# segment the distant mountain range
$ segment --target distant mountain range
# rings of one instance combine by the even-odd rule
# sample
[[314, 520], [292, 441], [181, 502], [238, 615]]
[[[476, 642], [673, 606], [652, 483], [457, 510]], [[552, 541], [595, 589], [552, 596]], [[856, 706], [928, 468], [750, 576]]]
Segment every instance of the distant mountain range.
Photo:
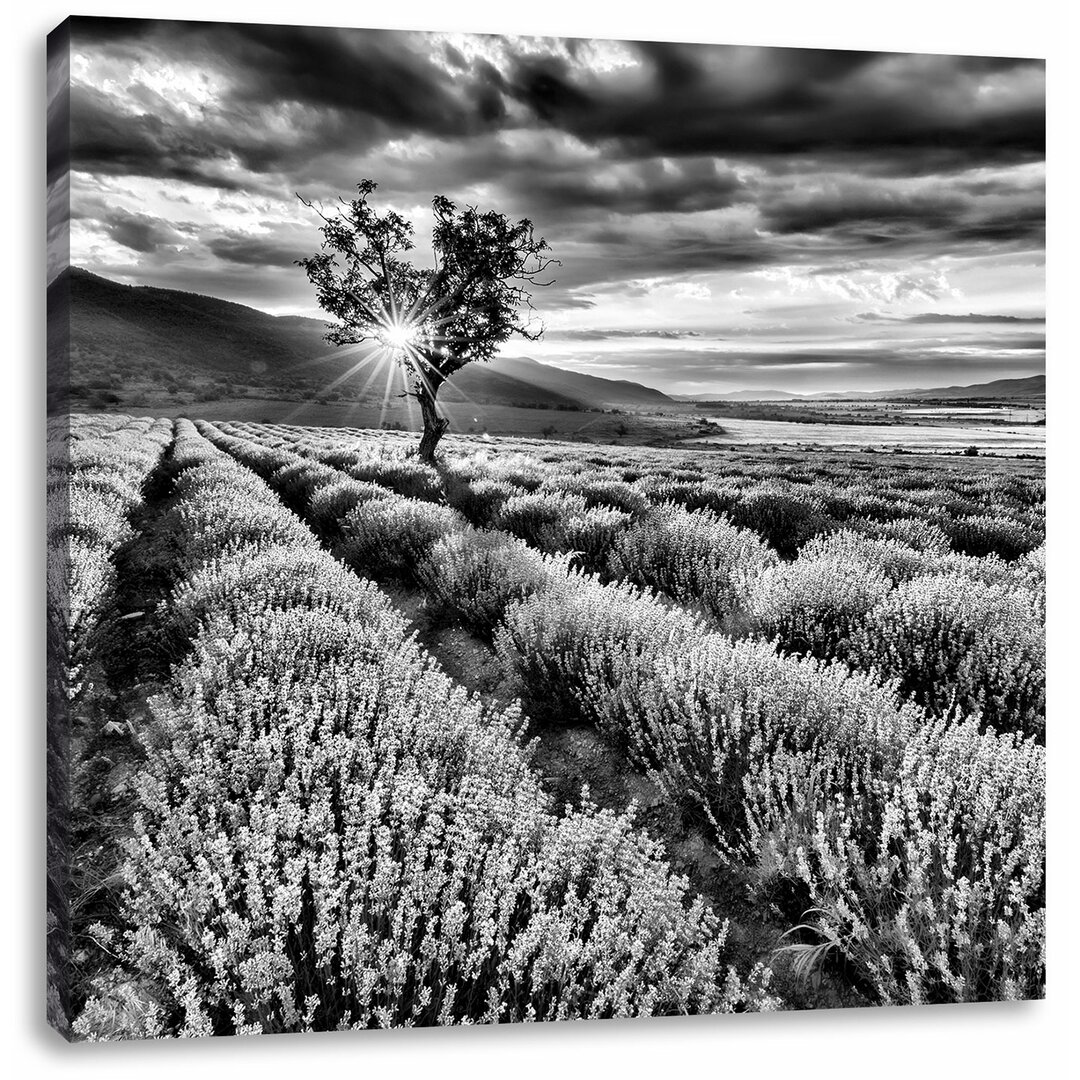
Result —
[[1003, 379], [973, 385], [936, 388], [899, 389], [873, 392], [847, 392], [802, 394], [779, 390], [748, 390], [717, 394], [671, 395], [674, 400], [684, 402], [867, 400], [929, 399], [940, 400], [1043, 398], [1045, 394], [1045, 375], [1039, 375], [1023, 378]]
[[[160, 402], [162, 395], [236, 397], [252, 390], [311, 398], [321, 394], [337, 394], [349, 400], [380, 400], [403, 389], [401, 372], [395, 367], [388, 387], [383, 374], [372, 380], [369, 365], [356, 367], [359, 353], [326, 344], [324, 321], [296, 316], [274, 316], [242, 305], [198, 294], [152, 287], [124, 285], [73, 267], [57, 277], [49, 287], [50, 358], [51, 397], [61, 400], [70, 387], [72, 403], [79, 405], [116, 399], [115, 404], [148, 405]], [[444, 401], [559, 409], [667, 406], [703, 402], [907, 399], [1038, 398], [1045, 396], [1045, 376], [1004, 380], [970, 386], [889, 391], [803, 394], [771, 389], [720, 394], [673, 395], [633, 382], [582, 374], [524, 358], [499, 358], [465, 367], [445, 385], [440, 396]], [[70, 347], [66, 346], [62, 313], [69, 312]], [[63, 362], [65, 351], [70, 361], [70, 373]]]
[[581, 404], [640, 406], [674, 404], [673, 399], [659, 390], [626, 380], [612, 380], [571, 371], [526, 358], [499, 357], [485, 364], [473, 364], [459, 371], [441, 392], [445, 395], [454, 388], [473, 400], [479, 400], [478, 395], [490, 393], [493, 387], [499, 385], [495, 378], [514, 381], [517, 385], [513, 392], [520, 393], [522, 387], [531, 388], [533, 393], [550, 395], [554, 398], [568, 398]]
[[[371, 379], [368, 365], [349, 375], [359, 353], [325, 343], [326, 324], [320, 320], [294, 316], [274, 316], [242, 305], [197, 294], [145, 286], [126, 286], [77, 268], [66, 270], [50, 285], [49, 312], [70, 311], [70, 380], [74, 400], [108, 392], [130, 405], [169, 386], [179, 392], [218, 387], [226, 395], [254, 388], [315, 394], [333, 386], [353, 400], [379, 399], [404, 387], [396, 366], [388, 389], [385, 377]], [[656, 389], [621, 380], [611, 380], [560, 369], [525, 358], [498, 358], [464, 368], [445, 385], [440, 396], [444, 401], [551, 408], [596, 408], [674, 405], [672, 399]], [[56, 357], [64, 348], [64, 334], [53, 324], [48, 345]]]

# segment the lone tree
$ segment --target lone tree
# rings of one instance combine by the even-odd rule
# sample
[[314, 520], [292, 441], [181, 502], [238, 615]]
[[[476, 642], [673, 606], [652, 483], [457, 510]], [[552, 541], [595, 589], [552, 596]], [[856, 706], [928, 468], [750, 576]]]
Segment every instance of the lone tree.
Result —
[[412, 224], [392, 209], [378, 214], [368, 203], [377, 183], [364, 179], [357, 186], [358, 197], [343, 204], [333, 216], [327, 216], [300, 195], [298, 199], [322, 217], [322, 250], [299, 263], [316, 289], [319, 305], [337, 321], [325, 338], [336, 346], [375, 342], [378, 356], [390, 357], [404, 369], [409, 395], [419, 402], [424, 424], [417, 455], [432, 464], [437, 445], [450, 423], [437, 409], [437, 396], [443, 383], [469, 362], [490, 359], [512, 334], [537, 341], [544, 327], [532, 328], [530, 286], [547, 286], [553, 282], [537, 280], [558, 262], [544, 254], [549, 247], [526, 218], [513, 224], [503, 213], [458, 207], [443, 195], [434, 196], [433, 269], [417, 268], [400, 256], [414, 248]]

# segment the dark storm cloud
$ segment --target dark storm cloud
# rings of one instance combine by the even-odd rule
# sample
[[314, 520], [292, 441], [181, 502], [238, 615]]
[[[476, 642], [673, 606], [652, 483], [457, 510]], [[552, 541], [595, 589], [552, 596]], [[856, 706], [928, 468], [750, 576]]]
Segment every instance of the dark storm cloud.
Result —
[[801, 184], [778, 184], [771, 179], [757, 203], [766, 228], [779, 235], [817, 234], [840, 246], [879, 248], [929, 244], [942, 252], [952, 247], [981, 245], [1042, 245], [1045, 231], [1045, 196], [1042, 184], [1005, 181], [1000, 175], [993, 181], [966, 184], [961, 177], [938, 177], [910, 183], [833, 174], [818, 177], [810, 173]]
[[547, 340], [584, 341], [615, 340], [620, 339], [661, 339], [678, 340], [690, 338], [699, 338], [703, 335], [699, 331], [689, 330], [662, 330], [583, 329], [553, 332], [546, 335]]
[[589, 140], [621, 139], [643, 154], [772, 155], [851, 150], [888, 155], [948, 147], [963, 160], [1031, 160], [1042, 156], [1045, 140], [1042, 98], [1017, 86], [993, 109], [980, 105], [980, 89], [991, 83], [1007, 86], [1010, 78], [1029, 76], [1036, 82], [1044, 69], [1042, 61], [951, 57], [903, 57], [892, 54], [648, 43], [635, 46], [653, 77], [642, 84], [569, 68], [558, 56], [519, 58], [510, 79], [510, 92], [542, 119]]
[[552, 55], [544, 57], [530, 56], [516, 58], [513, 75], [506, 89], [512, 96], [526, 104], [541, 121], [575, 131], [574, 118], [592, 115], [599, 102], [588, 93], [574, 85], [574, 76], [567, 61], [563, 57]]
[[[577, 234], [580, 227], [656, 214], [688, 215], [726, 209], [755, 201], [755, 192], [734, 168], [711, 157], [668, 159], [642, 159], [621, 154], [614, 146], [601, 153], [587, 149], [559, 132], [533, 131], [525, 133], [487, 133], [458, 143], [442, 141], [430, 145], [421, 165], [390, 153], [376, 166], [381, 198], [428, 201], [433, 192], [445, 192], [463, 203], [477, 201], [467, 193], [481, 187], [493, 193], [479, 201], [491, 201], [509, 215], [527, 217], [541, 225], [545, 235], [563, 230]], [[355, 184], [355, 176], [344, 172], [339, 178], [342, 185]], [[316, 180], [325, 184], [325, 174]]]
[[546, 310], [586, 310], [595, 308], [598, 304], [595, 295], [587, 294], [562, 293], [544, 297], [544, 306]]
[[[795, 349], [771, 351], [767, 353], [747, 353], [735, 362], [765, 367], [774, 367], [794, 365], [818, 365], [825, 364], [842, 367], [871, 363], [881, 368], [902, 367], [912, 363], [931, 361], [944, 358], [943, 354], [910, 349], [897, 349], [870, 346], [861, 348], [829, 349]], [[960, 354], [950, 354], [948, 358], [955, 361]]]
[[121, 176], [128, 175], [175, 179], [222, 188], [237, 188], [237, 184], [223, 175], [221, 168], [230, 153], [228, 147], [211, 139], [179, 114], [165, 115], [146, 113], [135, 116], [119, 113], [108, 93], [80, 85], [72, 94], [72, 112], [70, 154], [71, 166], [79, 171]]
[[[822, 237], [832, 257], [929, 245], [940, 250], [1041, 242], [1042, 196], [1037, 189], [1018, 196], [1002, 178], [940, 183], [933, 191], [904, 191], [882, 178], [904, 176], [903, 163], [948, 151], [952, 167], [1035, 159], [1043, 152], [1040, 61], [658, 43], [625, 43], [637, 67], [594, 67], [587, 42], [487, 39], [488, 56], [471, 56], [439, 39], [409, 33], [256, 25], [81, 19], [76, 22], [77, 47], [113, 59], [136, 55], [149, 67], [180, 62], [217, 76], [223, 88], [199, 117], [133, 80], [123, 108], [107, 86], [77, 85], [73, 94], [72, 164], [87, 173], [165, 178], [228, 190], [328, 197], [355, 184], [359, 167], [384, 183], [382, 193], [426, 202], [434, 192], [484, 187], [500, 209], [540, 221], [546, 235], [590, 245], [560, 279], [559, 291], [609, 281], [806, 261], [788, 238]], [[735, 235], [695, 222], [692, 236], [652, 235], [637, 219], [651, 215], [700, 215], [740, 206], [756, 207], [760, 220]], [[220, 240], [215, 251], [225, 259], [255, 260], [259, 245]], [[809, 184], [840, 161], [860, 183]], [[416, 160], [384, 150], [411, 139], [430, 156]], [[271, 264], [279, 266], [290, 245], [269, 240], [262, 247]]]
[[486, 91], [499, 89], [490, 85], [492, 68], [481, 69], [471, 77], [457, 78], [436, 65], [415, 38], [389, 31], [356, 31], [280, 26], [236, 26], [230, 27], [223, 47], [237, 75], [235, 98], [257, 102], [294, 101], [317, 107], [373, 115], [395, 129], [444, 136], [462, 136], [479, 129], [492, 111], [492, 101]]
[[67, 28], [59, 28], [48, 37], [46, 86], [47, 98], [47, 184], [53, 185], [66, 169], [70, 150], [70, 85], [69, 38]]
[[69, 27], [65, 25], [53, 31], [47, 39], [47, 62], [46, 85], [47, 104], [46, 163], [46, 260], [47, 280], [51, 282], [70, 262], [70, 175], [67, 170], [70, 136], [70, 50]]
[[905, 347], [866, 346], [859, 347], [808, 349], [803, 348], [759, 350], [704, 349], [692, 351], [658, 350], [641, 355], [636, 354], [630, 363], [620, 357], [607, 358], [613, 366], [651, 368], [668, 372], [671, 378], [689, 378], [728, 369], [759, 368], [763, 370], [793, 368], [873, 369], [890, 378], [901, 378], [912, 366], [934, 370], [940, 367], [975, 371], [996, 365], [1041, 370], [1043, 361], [1035, 357], [1017, 362], [1016, 358], [991, 350], [974, 352], [947, 348], [925, 349]]
[[[968, 350], [978, 350], [986, 354], [996, 353], [1001, 354], [1012, 352], [1045, 352], [1046, 344], [1045, 334], [1025, 332], [1002, 332], [998, 333], [987, 333], [981, 336], [962, 336], [956, 333], [948, 339], [952, 345]], [[941, 350], [943, 338], [912, 338], [903, 343], [903, 347], [909, 350], [933, 355]], [[919, 317], [909, 319], [893, 320], [897, 323], [928, 325], [927, 321]], [[986, 322], [980, 319], [974, 325], [985, 326]], [[1016, 320], [1023, 323], [1036, 320]]]
[[101, 16], [73, 16], [69, 21], [74, 35], [80, 43], [91, 45], [110, 44], [139, 41], [164, 27], [169, 27], [176, 33], [187, 33], [197, 28], [213, 25], [196, 22], [166, 22], [158, 20]]
[[[240, 126], [225, 124], [217, 129], [175, 113], [163, 121], [158, 110], [137, 116], [103, 115], [100, 100], [79, 87], [76, 97], [81, 99], [78, 126], [85, 134], [73, 149], [73, 157], [90, 170], [177, 178], [217, 185], [213, 162], [232, 153], [254, 171], [270, 171], [297, 165], [317, 147], [323, 152], [334, 145], [356, 152], [387, 140], [417, 134], [457, 138], [497, 126], [505, 116], [498, 71], [482, 61], [456, 76], [436, 64], [419, 35], [377, 30], [363, 31], [285, 26], [81, 19], [77, 21], [77, 47], [96, 46], [105, 55], [123, 55], [136, 46], [143, 56], [168, 61], [186, 60], [226, 75], [231, 85], [216, 107], [224, 118], [240, 119]], [[304, 107], [304, 121], [293, 131], [257, 140], [244, 130], [262, 109], [280, 109], [286, 106]]]
[[900, 193], [884, 188], [865, 188], [855, 191], [836, 190], [809, 198], [797, 190], [785, 192], [780, 198], [765, 201], [761, 211], [769, 230], [782, 234], [824, 232], [843, 226], [860, 226], [865, 230], [871, 226], [878, 226], [917, 230], [948, 228], [958, 215], [969, 208], [971, 201], [959, 195], [946, 193]]
[[[799, 261], [800, 253], [791, 247], [771, 241], [751, 229], [712, 222], [662, 220], [652, 226], [631, 220], [622, 223], [583, 229], [572, 240], [578, 247], [570, 248], [559, 273], [559, 285], [574, 288], [605, 283], [647, 282], [655, 278], [729, 269], [748, 270], [783, 261]], [[638, 290], [646, 289], [648, 284], [638, 284]]]
[[624, 215], [656, 213], [693, 213], [725, 208], [750, 197], [746, 187], [733, 171], [719, 167], [712, 159], [699, 159], [668, 166], [658, 161], [637, 161], [612, 168], [610, 163], [598, 163], [593, 171], [578, 165], [575, 169], [521, 170], [515, 175], [503, 175], [503, 183], [510, 183], [518, 200], [537, 209], [565, 213], [568, 209], [576, 216], [583, 210], [586, 217], [595, 217], [595, 211]]
[[1044, 335], [1018, 336], [1011, 337], [999, 336], [991, 337], [958, 339], [958, 343], [962, 343], [967, 348], [975, 348], [990, 351], [1005, 351], [1012, 350], [1044, 352], [1046, 347], [1046, 339]]
[[299, 259], [312, 254], [311, 245], [306, 248], [298, 244], [283, 244], [272, 238], [251, 236], [244, 234], [229, 234], [211, 239], [206, 243], [209, 250], [218, 257], [229, 262], [243, 265], [285, 267], [291, 266]]
[[[1034, 60], [650, 43], [466, 37], [305, 27], [81, 19], [74, 23], [79, 77], [72, 90], [72, 165], [79, 173], [74, 200], [92, 236], [106, 236], [139, 258], [93, 246], [122, 276], [285, 310], [313, 303], [309, 287], [293, 262], [318, 247], [317, 218], [297, 206], [296, 190], [328, 207], [363, 176], [379, 181], [376, 206], [392, 205], [416, 218], [419, 262], [425, 262], [432, 194], [533, 221], [561, 263], [554, 286], [533, 293], [537, 310], [598, 328], [548, 333], [551, 341], [609, 356], [618, 349], [680, 374], [686, 364], [814, 371], [880, 370], [899, 386], [903, 365], [1001, 369], [1005, 349], [1014, 367], [1039, 363], [1042, 337], [1009, 333], [1010, 323], [988, 316], [853, 317], [846, 313], [880, 305], [1001, 307], [1038, 311], [1037, 253], [1044, 241], [1044, 62]], [[724, 326], [733, 298], [754, 316], [741, 354], [714, 335], [681, 330], [669, 302], [695, 326]], [[652, 313], [648, 330], [609, 329], [632, 307]], [[804, 343], [835, 338], [838, 327], [865, 350], [811, 348]], [[64, 146], [50, 135], [50, 176], [63, 170]], [[957, 348], [945, 354], [926, 344], [935, 332]], [[1014, 281], [1024, 290], [1015, 305], [1000, 299]], [[87, 204], [100, 193], [129, 209]], [[985, 265], [987, 292], [968, 291]], [[199, 234], [184, 231], [188, 216], [202, 221]], [[160, 184], [117, 182], [120, 177], [160, 179]], [[791, 349], [754, 350], [765, 340]]]
[[984, 323], [988, 322], [1021, 324], [1044, 323], [1046, 317], [1023, 317], [1004, 315], [981, 315], [977, 314], [955, 315], [946, 315], [935, 313], [929, 313], [909, 317], [906, 321], [914, 323], [945, 323], [949, 322]]
[[161, 247], [174, 245], [182, 238], [175, 230], [166, 226], [158, 219], [145, 215], [116, 213], [106, 227], [106, 232], [114, 241], [137, 252], [148, 253], [157, 251]]
[[463, 71], [467, 71], [469, 67], [468, 61], [460, 51], [451, 44], [445, 43], [443, 49], [443, 53], [448, 63], [457, 70]]
[[[76, 35], [104, 50], [128, 48], [133, 38], [145, 52], [190, 58], [228, 73], [232, 84], [225, 107], [299, 104], [321, 111], [377, 119], [387, 138], [416, 134], [461, 138], [503, 124], [508, 103], [524, 104], [535, 125], [565, 130], [591, 144], [614, 144], [615, 151], [636, 156], [766, 155], [853, 151], [885, 157], [947, 147], [965, 161], [1033, 160], [1044, 152], [1044, 109], [1037, 87], [1043, 68], [1042, 61], [951, 57], [909, 57], [877, 53], [652, 43], [633, 44], [646, 77], [632, 80], [620, 72], [599, 72], [568, 57], [567, 43], [553, 42], [547, 54], [502, 42], [505, 73], [483, 58], [470, 64], [458, 50], [431, 49], [420, 36], [405, 33], [294, 27], [78, 20]], [[997, 88], [994, 107], [982, 103], [980, 90], [989, 84]]]
[[133, 251], [145, 254], [152, 254], [163, 248], [174, 248], [191, 243], [197, 231], [193, 225], [184, 222], [170, 223], [150, 214], [129, 211], [109, 204], [101, 198], [84, 198], [78, 206], [72, 208], [71, 221], [82, 223]]
[[866, 322], [884, 322], [922, 324], [991, 324], [998, 323], [1019, 325], [1034, 324], [1041, 324], [1045, 322], [1045, 316], [1032, 317], [992, 314], [978, 314], [974, 313], [960, 314], [925, 313], [912, 316], [900, 317], [885, 315], [881, 313], [867, 312], [854, 316], [854, 320]]
[[1030, 206], [1018, 212], [994, 215], [957, 225], [948, 231], [948, 237], [957, 242], [990, 242], [1000, 245], [1016, 242], [1043, 245], [1045, 241], [1045, 210], [1040, 206]]

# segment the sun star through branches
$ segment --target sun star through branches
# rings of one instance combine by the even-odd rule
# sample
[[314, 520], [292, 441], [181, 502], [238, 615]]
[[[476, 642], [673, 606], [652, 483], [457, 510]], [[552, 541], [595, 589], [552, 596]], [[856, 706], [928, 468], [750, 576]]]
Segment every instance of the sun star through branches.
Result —
[[386, 345], [394, 349], [406, 349], [412, 344], [416, 335], [416, 327], [408, 323], [398, 322], [391, 322], [381, 335]]

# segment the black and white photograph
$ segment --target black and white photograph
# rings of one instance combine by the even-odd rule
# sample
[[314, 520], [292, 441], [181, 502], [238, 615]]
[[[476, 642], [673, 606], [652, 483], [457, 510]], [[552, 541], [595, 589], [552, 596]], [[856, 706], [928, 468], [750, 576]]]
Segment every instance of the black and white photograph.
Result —
[[73, 15], [51, 31], [47, 52], [47, 676], [44, 1015], [74, 1043], [694, 1016], [760, 1024], [749, 1015], [846, 1011], [852, 1023], [880, 1008], [1040, 1001], [1046, 996], [1046, 463], [1046, 59], [1037, 56], [307, 25], [289, 24]]

